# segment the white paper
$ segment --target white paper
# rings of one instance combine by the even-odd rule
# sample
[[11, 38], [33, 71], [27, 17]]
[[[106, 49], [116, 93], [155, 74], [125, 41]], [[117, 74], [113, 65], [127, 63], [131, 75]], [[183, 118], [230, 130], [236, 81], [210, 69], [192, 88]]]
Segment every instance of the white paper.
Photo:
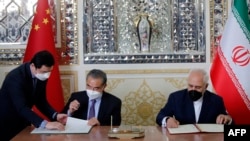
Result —
[[184, 125], [180, 125], [176, 128], [167, 128], [170, 134], [174, 134], [189, 133], [207, 132], [224, 132], [224, 125], [222, 124], [186, 124]]
[[168, 128], [169, 133], [172, 134], [189, 133], [195, 133], [200, 132], [199, 129], [198, 130], [194, 124], [186, 124], [184, 125], [180, 125], [176, 128]]
[[224, 132], [224, 125], [222, 124], [196, 124], [196, 125], [201, 131], [202, 132]]
[[67, 120], [65, 127], [65, 130], [62, 131], [58, 130], [52, 130], [40, 128], [36, 128], [31, 131], [31, 134], [53, 134], [70, 133], [89, 133], [89, 132], [92, 127], [87, 124], [88, 121], [86, 120], [77, 119], [77, 118], [68, 117]]

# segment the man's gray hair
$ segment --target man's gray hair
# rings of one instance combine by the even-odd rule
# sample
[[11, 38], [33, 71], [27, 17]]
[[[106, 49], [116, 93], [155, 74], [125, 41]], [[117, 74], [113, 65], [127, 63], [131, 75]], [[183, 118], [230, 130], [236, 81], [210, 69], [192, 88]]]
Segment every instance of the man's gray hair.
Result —
[[201, 73], [203, 76], [203, 82], [206, 84], [208, 84], [209, 77], [207, 72], [203, 69], [197, 68], [193, 69], [192, 68], [189, 72], [189, 76], [191, 73]]
[[99, 69], [92, 69], [91, 71], [90, 69], [90, 73], [89, 71], [86, 78], [87, 81], [88, 77], [91, 77], [97, 79], [102, 79], [103, 83], [102, 81], [102, 84], [106, 84], [107, 82], [107, 76], [105, 72]]

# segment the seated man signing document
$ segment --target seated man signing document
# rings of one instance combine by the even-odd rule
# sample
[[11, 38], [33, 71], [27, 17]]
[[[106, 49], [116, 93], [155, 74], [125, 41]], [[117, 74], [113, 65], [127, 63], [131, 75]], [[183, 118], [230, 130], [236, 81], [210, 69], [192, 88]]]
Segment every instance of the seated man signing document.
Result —
[[205, 70], [201, 69], [192, 69], [189, 73], [187, 80], [188, 86], [186, 89], [180, 90], [170, 94], [168, 100], [166, 104], [159, 112], [156, 118], [156, 122], [159, 126], [171, 128], [174, 128], [181, 124], [207, 123], [228, 124], [232, 124], [232, 117], [227, 114], [222, 97], [211, 92], [207, 90], [208, 82], [209, 77]]
[[120, 99], [117, 97], [111, 94], [104, 91], [105, 88], [107, 84], [107, 78], [106, 73], [101, 70], [97, 69], [93, 69], [87, 74], [86, 81], [86, 90], [84, 91], [76, 92], [72, 93], [70, 98], [65, 107], [63, 112], [68, 114], [69, 116], [81, 119], [88, 120], [88, 125], [94, 126], [95, 125], [106, 125], [106, 126], [110, 125], [119, 126], [121, 122], [121, 107], [122, 103]]

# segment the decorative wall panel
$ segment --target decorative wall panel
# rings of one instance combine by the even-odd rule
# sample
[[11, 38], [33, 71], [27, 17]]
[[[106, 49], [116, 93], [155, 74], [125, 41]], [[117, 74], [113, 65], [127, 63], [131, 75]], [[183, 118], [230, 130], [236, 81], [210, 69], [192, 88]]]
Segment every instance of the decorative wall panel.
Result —
[[77, 72], [69, 71], [61, 71], [60, 73], [62, 86], [64, 98], [64, 104], [65, 102], [65, 105], [68, 100], [70, 96], [73, 92], [78, 91], [78, 77]]
[[[175, 63], [198, 62], [206, 62], [206, 49], [207, 51], [205, 36], [207, 32], [205, 30], [206, 8], [210, 9], [210, 34], [211, 54], [213, 53], [212, 49], [218, 45], [218, 38], [222, 30], [227, 17], [228, 1], [224, 0], [210, 0], [207, 6], [205, 0], [133, 0], [129, 1], [125, 0], [89, 0], [78, 2], [81, 0], [49, 0], [54, 21], [54, 28], [56, 35], [57, 48], [59, 59], [59, 63], [63, 65], [78, 64], [79, 47], [78, 43], [83, 42], [84, 64], [109, 64], [114, 63], [118, 64], [137, 63]], [[2, 5], [0, 9], [0, 65], [11, 65], [20, 64], [22, 60], [34, 12], [36, 5], [36, 1], [32, 0], [26, 0], [22, 1], [14, 0], [2, 0], [0, 3]], [[139, 25], [140, 21], [145, 15], [149, 24], [147, 34], [144, 35], [149, 42], [149, 48], [146, 52], [141, 50], [141, 41], [139, 31]], [[83, 11], [82, 19], [78, 19], [78, 11], [82, 9], [77, 9], [77, 3], [82, 3]], [[82, 36], [78, 37], [79, 27], [79, 21], [83, 22]]]
[[219, 40], [222, 34], [223, 28], [225, 23], [228, 16], [228, 4], [229, 0], [219, 0], [221, 1], [214, 0], [210, 0], [210, 6], [209, 4], [210, 10], [210, 43], [211, 47], [210, 49], [211, 53], [210, 54], [211, 62], [215, 53], [216, 48], [219, 46]]
[[[125, 0], [86, 0], [83, 6], [84, 7], [83, 24], [84, 34], [83, 38], [84, 48], [84, 63], [88, 64], [133, 63], [175, 63], [198, 62], [206, 62], [205, 53], [206, 49], [205, 44], [205, 9], [206, 5], [204, 0], [150, 0], [146, 1], [142, 0], [133, 0], [129, 1]], [[143, 25], [141, 25], [142, 21], [145, 21]], [[142, 44], [143, 40], [145, 40], [143, 46]]]
[[[170, 70], [123, 70], [119, 71], [115, 70], [108, 70], [104, 71], [109, 75], [107, 86], [105, 90], [118, 97], [122, 100], [122, 125], [156, 125], [155, 120], [157, 115], [159, 111], [165, 104], [170, 93], [183, 88], [186, 88], [187, 84], [186, 83], [186, 76], [189, 70], [183, 69], [178, 70], [174, 69], [173, 70], [169, 69]], [[172, 76], [175, 75], [175, 77]]]
[[[24, 54], [30, 30], [30, 26], [31, 27], [35, 9], [36, 9], [37, 0], [1, 0], [0, 3], [1, 7], [0, 8], [0, 65], [14, 65], [21, 64]], [[77, 64], [78, 62], [78, 37], [77, 10], [77, 0], [48, 0], [51, 8], [51, 16], [53, 23], [53, 27], [55, 35], [55, 41], [57, 49], [58, 55], [58, 60], [60, 65]]]

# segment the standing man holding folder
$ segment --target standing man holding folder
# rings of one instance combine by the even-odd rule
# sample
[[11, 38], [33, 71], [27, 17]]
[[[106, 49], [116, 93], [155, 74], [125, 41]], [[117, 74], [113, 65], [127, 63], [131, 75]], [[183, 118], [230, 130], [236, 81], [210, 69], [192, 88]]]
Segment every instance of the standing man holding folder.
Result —
[[[33, 57], [30, 62], [25, 63], [14, 69], [7, 74], [0, 90], [0, 141], [8, 141], [26, 127], [31, 125], [31, 124], [38, 128], [40, 128], [64, 130], [64, 124], [66, 123], [67, 115], [58, 113], [51, 107], [46, 99], [46, 87], [47, 81], [53, 68], [54, 62], [53, 56], [48, 50], [43, 50], [36, 53]], [[43, 114], [47, 116], [50, 121], [45, 120], [35, 113], [32, 109], [33, 106], [36, 106]]]

